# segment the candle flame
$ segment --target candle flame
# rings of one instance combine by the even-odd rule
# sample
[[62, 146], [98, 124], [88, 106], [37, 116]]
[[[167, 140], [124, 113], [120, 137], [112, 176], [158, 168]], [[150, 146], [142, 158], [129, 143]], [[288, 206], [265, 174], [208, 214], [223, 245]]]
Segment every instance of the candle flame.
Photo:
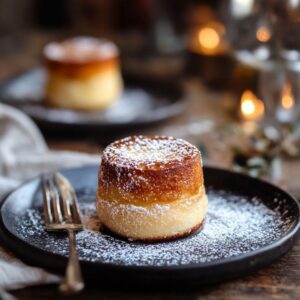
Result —
[[247, 90], [242, 94], [240, 108], [241, 106], [241, 112], [245, 119], [252, 120], [258, 119], [262, 117], [264, 113], [264, 105], [262, 101], [256, 97], [254, 93], [249, 90]]
[[292, 108], [294, 105], [294, 98], [292, 92], [292, 88], [290, 83], [286, 83], [284, 86], [282, 91], [281, 104], [283, 108], [288, 110]]
[[198, 34], [198, 39], [201, 46], [207, 49], [211, 49], [210, 50], [214, 49], [218, 47], [220, 43], [220, 38], [219, 34], [216, 29], [209, 27], [205, 27], [201, 29], [200, 30]]
[[266, 42], [270, 40], [271, 36], [271, 32], [270, 31], [267, 27], [263, 26], [262, 26], [258, 28], [256, 33], [256, 37], [258, 41], [262, 42]]

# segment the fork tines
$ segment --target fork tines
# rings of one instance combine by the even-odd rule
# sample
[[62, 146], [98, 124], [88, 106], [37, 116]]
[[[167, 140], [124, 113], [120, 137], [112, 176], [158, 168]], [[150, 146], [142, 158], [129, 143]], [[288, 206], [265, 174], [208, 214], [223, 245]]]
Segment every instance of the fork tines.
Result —
[[82, 229], [82, 225], [77, 202], [77, 198], [75, 193], [70, 183], [64, 176], [59, 173], [48, 175], [42, 175], [42, 184], [44, 203], [44, 217], [46, 225], [46, 230], [63, 230], [74, 229], [78, 230]]

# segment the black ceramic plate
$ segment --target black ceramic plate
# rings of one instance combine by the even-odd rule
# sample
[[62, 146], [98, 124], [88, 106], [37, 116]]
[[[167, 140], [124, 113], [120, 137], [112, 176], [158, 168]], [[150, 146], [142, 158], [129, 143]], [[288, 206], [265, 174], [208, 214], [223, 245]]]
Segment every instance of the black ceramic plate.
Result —
[[[169, 286], [177, 283], [181, 286], [189, 284], [200, 285], [222, 281], [248, 273], [279, 258], [291, 248], [299, 231], [299, 204], [289, 194], [267, 183], [232, 172], [210, 168], [204, 168], [204, 172], [209, 201], [208, 212], [203, 229], [192, 236], [169, 242], [148, 244], [127, 241], [106, 233], [100, 233], [97, 229], [94, 206], [97, 183], [97, 166], [63, 171], [76, 189], [86, 229], [77, 234], [77, 247], [81, 263], [86, 276], [93, 276], [103, 282], [108, 281], [117, 283]], [[44, 229], [41, 213], [42, 198], [38, 179], [33, 179], [10, 194], [3, 203], [1, 209], [1, 234], [4, 241], [13, 251], [27, 262], [59, 272], [64, 270], [68, 248], [65, 234], [47, 233]]]
[[108, 110], [90, 112], [66, 110], [51, 108], [43, 105], [44, 84], [46, 75], [43, 69], [35, 69], [30, 71], [23, 73], [4, 82], [0, 87], [0, 100], [4, 102], [18, 107], [32, 117], [41, 128], [51, 130], [67, 131], [71, 134], [79, 131], [91, 133], [96, 131], [101, 132], [130, 130], [153, 124], [170, 118], [176, 116], [182, 112], [184, 108], [182, 89], [174, 82], [124, 75], [123, 77], [125, 85], [124, 91], [118, 102]]

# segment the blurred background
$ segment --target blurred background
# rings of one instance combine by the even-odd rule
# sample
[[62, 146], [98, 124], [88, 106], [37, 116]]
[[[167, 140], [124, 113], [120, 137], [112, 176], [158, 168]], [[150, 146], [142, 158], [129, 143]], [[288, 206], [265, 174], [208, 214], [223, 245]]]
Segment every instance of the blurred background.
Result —
[[[1, 81], [0, 100], [20, 108], [32, 117], [40, 127], [50, 148], [96, 152], [112, 140], [130, 134], [164, 134], [183, 138], [197, 145], [203, 154], [206, 164], [233, 169], [253, 176], [266, 178], [300, 195], [297, 179], [299, 174], [300, 100], [300, 0], [190, 0], [182, 1], [152, 0], [0, 0], [0, 77]], [[116, 113], [113, 108], [105, 112], [90, 114], [84, 112], [54, 111], [50, 109], [41, 114], [41, 104], [30, 106], [31, 95], [39, 83], [36, 77], [21, 81], [16, 75], [43, 66], [42, 51], [44, 46], [51, 41], [62, 40], [76, 36], [89, 36], [112, 40], [120, 50], [120, 61], [125, 90], [133, 85], [137, 89], [146, 91], [150, 102], [142, 107], [138, 99], [128, 100]], [[64, 119], [64, 123], [57, 121], [56, 117]], [[13, 84], [18, 79], [18, 85]]]
[[[219, 17], [216, 10], [220, 1], [173, 1], [158, 1], [142, 0], [138, 1], [132, 0], [128, 1], [84, 0], [56, 0], [52, 1], [28, 0], [15, 1], [1, 0], [0, 30], [1, 36], [1, 55], [16, 56], [25, 51], [33, 55], [32, 59], [36, 60], [45, 44], [50, 41], [75, 36], [92, 36], [112, 39], [121, 49], [121, 54], [125, 56], [146, 56], [167, 55], [166, 59], [171, 60], [171, 56], [184, 51], [187, 43], [187, 36], [194, 27], [214, 20]], [[169, 62], [177, 72], [178, 64]], [[22, 62], [26, 68], [26, 62]]]

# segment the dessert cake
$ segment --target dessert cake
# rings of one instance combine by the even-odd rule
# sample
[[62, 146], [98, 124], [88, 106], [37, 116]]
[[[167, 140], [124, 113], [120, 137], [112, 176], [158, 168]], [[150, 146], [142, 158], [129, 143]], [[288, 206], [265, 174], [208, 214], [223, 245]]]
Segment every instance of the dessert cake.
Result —
[[111, 144], [104, 150], [102, 162], [99, 172], [97, 198], [97, 212], [102, 225], [117, 235], [133, 240], [150, 241], [156, 241], [167, 240], [185, 236], [199, 229], [204, 219], [207, 207], [207, 199], [204, 186], [200, 151], [196, 147], [181, 139], [163, 136], [134, 136], [119, 140]]
[[71, 109], [86, 110], [93, 110], [106, 108], [113, 104], [118, 98], [122, 91], [122, 81], [119, 63], [119, 54], [116, 45], [109, 41], [105, 40], [88, 37], [76, 37], [60, 42], [52, 42], [45, 47], [43, 54], [48, 75], [45, 100], [47, 104], [55, 107]]

